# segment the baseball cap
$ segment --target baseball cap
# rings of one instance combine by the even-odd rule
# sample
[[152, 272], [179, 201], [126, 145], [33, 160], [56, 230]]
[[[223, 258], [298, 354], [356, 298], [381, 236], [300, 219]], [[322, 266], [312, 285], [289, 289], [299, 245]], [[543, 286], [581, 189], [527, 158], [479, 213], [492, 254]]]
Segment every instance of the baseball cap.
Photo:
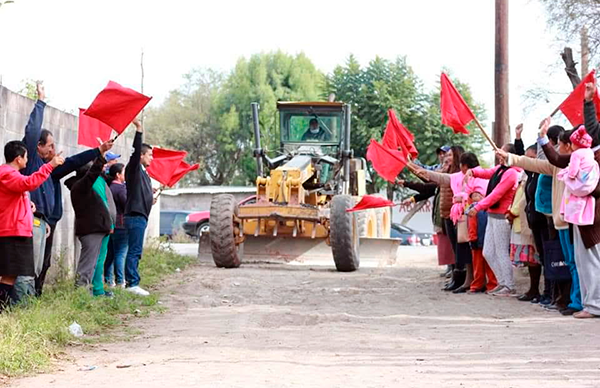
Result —
[[120, 158], [121, 155], [116, 154], [109, 151], [105, 154], [105, 158], [107, 162]]
[[448, 152], [451, 148], [451, 147], [447, 145], [443, 145], [445, 146], [442, 146], [436, 149], [436, 154], [442, 152]]

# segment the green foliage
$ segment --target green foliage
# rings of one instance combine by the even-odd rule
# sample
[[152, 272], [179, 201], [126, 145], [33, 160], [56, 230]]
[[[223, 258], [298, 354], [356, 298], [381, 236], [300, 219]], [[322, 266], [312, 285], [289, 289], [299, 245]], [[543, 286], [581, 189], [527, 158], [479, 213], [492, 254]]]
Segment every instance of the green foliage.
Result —
[[293, 56], [278, 51], [272, 53], [252, 55], [249, 59], [241, 58], [225, 84], [218, 103], [218, 111], [227, 112], [231, 115], [236, 114], [237, 120], [228, 133], [223, 136], [222, 141], [229, 141], [235, 149], [242, 152], [242, 159], [243, 171], [231, 181], [236, 184], [254, 183], [256, 176], [255, 162], [252, 156], [253, 141], [253, 131], [250, 104], [257, 101], [260, 107], [259, 120], [261, 131], [261, 145], [268, 153], [279, 149], [279, 125], [276, 107], [277, 101], [311, 101], [318, 100], [324, 84], [324, 77], [303, 53]]
[[[68, 331], [68, 327], [74, 320], [81, 325], [86, 336], [82, 341], [87, 342], [110, 339], [104, 332], [109, 329], [123, 324], [127, 318], [135, 313], [142, 316], [147, 315], [152, 311], [159, 311], [157, 293], [145, 298], [120, 290], [115, 290], [115, 299], [92, 297], [86, 289], [74, 288], [72, 279], [63, 279], [47, 289], [42, 298], [30, 299], [25, 305], [0, 314], [0, 375], [17, 376], [47, 370], [56, 356], [68, 345], [75, 341]], [[175, 272], [176, 268], [184, 268], [193, 262], [194, 258], [186, 257], [175, 254], [171, 250], [154, 245], [145, 249], [143, 258], [140, 262], [140, 269], [143, 287], [151, 287], [158, 284], [166, 275]]]
[[231, 166], [223, 166], [222, 159], [229, 157], [233, 164], [240, 158], [225, 145], [218, 142], [218, 135], [223, 127], [227, 127], [228, 123], [219, 123], [214, 102], [217, 98], [223, 83], [224, 77], [221, 73], [210, 70], [202, 70], [196, 69], [184, 76], [184, 85], [180, 88], [171, 92], [160, 107], [146, 110], [146, 126], [148, 130], [148, 141], [163, 147], [188, 151], [188, 161], [193, 162], [199, 161], [203, 162], [203, 168], [187, 175], [183, 180], [189, 184], [205, 184], [210, 183], [219, 184], [223, 182], [223, 175], [227, 174]]
[[37, 91], [37, 81], [30, 79], [25, 79], [21, 81], [22, 86], [18, 93], [31, 99], [36, 100], [37, 100], [38, 96]]
[[[351, 55], [344, 66], [337, 66], [327, 80], [327, 92], [334, 92], [338, 100], [352, 104], [352, 147], [356, 157], [365, 157], [367, 147], [371, 138], [379, 140], [383, 135], [387, 121], [387, 110], [393, 107], [399, 119], [415, 136], [415, 143], [420, 152], [419, 159], [426, 164], [437, 164], [435, 150], [441, 145], [462, 145], [468, 150], [480, 153], [483, 147], [483, 137], [473, 125], [469, 127], [471, 135], [457, 135], [449, 128], [442, 125], [439, 104], [440, 97], [439, 88], [426, 94], [422, 82], [407, 63], [405, 57], [399, 57], [394, 62], [377, 57], [362, 69], [355, 57]], [[454, 79], [455, 85], [481, 122], [485, 118], [485, 111], [482, 105], [474, 102], [468, 85]], [[378, 190], [386, 184], [375, 172], [371, 171], [376, 183], [369, 188], [373, 191]]]
[[241, 58], [229, 76], [210, 70], [195, 70], [185, 76], [185, 83], [180, 89], [172, 91], [160, 107], [148, 110], [149, 141], [166, 147], [187, 150], [191, 161], [201, 161], [204, 166], [203, 171], [193, 174], [183, 183], [192, 184], [252, 184], [256, 179], [255, 162], [252, 156], [253, 136], [250, 102], [258, 102], [261, 108], [259, 121], [262, 133], [262, 147], [268, 150], [279, 149], [279, 130], [276, 113], [276, 101], [315, 100], [321, 95], [324, 77], [304, 54], [292, 56], [279, 51], [271, 53], [253, 55], [249, 59]]
[[[330, 93], [335, 93], [336, 100], [351, 104], [352, 110], [352, 147], [357, 157], [364, 157], [370, 138], [381, 139], [387, 122], [387, 109], [393, 108], [402, 122], [415, 134], [420, 160], [425, 163], [436, 163], [435, 149], [442, 144], [459, 144], [472, 151], [479, 153], [483, 150], [483, 138], [473, 124], [469, 127], [471, 135], [455, 135], [451, 129], [441, 125], [439, 106], [439, 88], [428, 92], [424, 90], [423, 82], [418, 78], [403, 56], [391, 61], [377, 57], [362, 68], [354, 56], [350, 56], [345, 65], [339, 66], [326, 78], [303, 53], [293, 56], [277, 51], [240, 59], [229, 75], [209, 70], [195, 70], [185, 76], [185, 82], [179, 89], [172, 91], [160, 107], [147, 110], [149, 141], [164, 147], [187, 150], [191, 162], [201, 161], [203, 168], [187, 177], [183, 184], [245, 185], [254, 183], [256, 174], [255, 160], [252, 155], [254, 144], [250, 104], [257, 101], [260, 105], [259, 121], [261, 129], [261, 146], [269, 153], [275, 153], [280, 147], [280, 131], [276, 105], [277, 101], [306, 101], [325, 100]], [[481, 122], [485, 120], [485, 109], [473, 99], [468, 86], [453, 78], [456, 86]], [[378, 191], [385, 183], [372, 172], [377, 181], [369, 189]]]

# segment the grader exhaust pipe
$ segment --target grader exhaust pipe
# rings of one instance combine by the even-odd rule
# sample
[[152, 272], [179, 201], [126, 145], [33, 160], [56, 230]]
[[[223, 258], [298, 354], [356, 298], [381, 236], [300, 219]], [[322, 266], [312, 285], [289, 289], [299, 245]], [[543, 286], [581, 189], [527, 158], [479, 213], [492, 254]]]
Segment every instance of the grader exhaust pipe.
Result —
[[255, 147], [253, 151], [254, 156], [257, 162], [257, 176], [263, 177], [263, 160], [262, 160], [264, 153], [263, 149], [261, 147], [260, 133], [259, 120], [259, 104], [254, 101], [251, 105], [253, 124], [254, 135], [255, 141]]
[[345, 117], [345, 129], [343, 143], [343, 149], [342, 153], [343, 159], [343, 168], [344, 172], [343, 177], [343, 190], [342, 194], [349, 195], [350, 167], [350, 159], [352, 158], [351, 141], [351, 106], [347, 104], [345, 107], [346, 112]]

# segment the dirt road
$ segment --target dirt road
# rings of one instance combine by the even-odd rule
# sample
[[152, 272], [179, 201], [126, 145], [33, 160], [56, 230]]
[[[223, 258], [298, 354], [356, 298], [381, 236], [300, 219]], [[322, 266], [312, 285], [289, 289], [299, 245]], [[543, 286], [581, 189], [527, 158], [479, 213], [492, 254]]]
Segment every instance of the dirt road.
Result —
[[453, 295], [440, 291], [441, 282], [433, 248], [407, 249], [402, 250], [396, 266], [385, 268], [364, 268], [353, 274], [339, 274], [326, 266], [251, 264], [235, 270], [221, 270], [206, 262], [178, 274], [164, 287], [162, 301], [169, 309], [168, 313], [134, 322], [144, 333], [130, 342], [102, 345], [99, 349], [73, 351], [74, 361], [59, 365], [60, 371], [12, 382], [14, 387], [142, 387], [146, 388], [187, 387], [459, 387], [600, 387], [600, 320], [578, 321], [511, 298], [482, 295]]

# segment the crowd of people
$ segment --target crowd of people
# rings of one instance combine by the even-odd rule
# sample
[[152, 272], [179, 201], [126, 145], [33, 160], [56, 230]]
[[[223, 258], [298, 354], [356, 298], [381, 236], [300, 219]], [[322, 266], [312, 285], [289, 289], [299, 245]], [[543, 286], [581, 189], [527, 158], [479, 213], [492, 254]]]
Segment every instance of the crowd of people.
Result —
[[29, 118], [22, 141], [9, 141], [4, 148], [5, 163], [0, 168], [0, 278], [0, 312], [8, 306], [21, 303], [28, 297], [37, 297], [42, 294], [47, 274], [52, 262], [52, 249], [55, 230], [63, 215], [61, 180], [74, 172], [64, 183], [70, 191], [70, 197], [75, 213], [75, 233], [81, 244], [75, 279], [76, 286], [87, 288], [92, 295], [100, 297], [113, 297], [110, 287], [121, 287], [137, 295], [148, 296], [149, 292], [140, 287], [139, 261], [142, 255], [144, 234], [151, 208], [156, 201], [150, 178], [146, 170], [152, 160], [152, 147], [142, 142], [143, 127], [137, 119], [133, 121], [136, 131], [133, 143], [133, 152], [126, 166], [118, 161], [120, 156], [110, 152], [115, 140], [105, 141], [97, 147], [66, 158], [57, 152], [53, 134], [42, 127], [45, 105], [45, 89], [40, 83], [37, 87], [38, 99]]
[[[518, 301], [538, 304], [547, 309], [582, 319], [600, 317], [600, 200], [599, 170], [600, 154], [600, 127], [592, 97], [597, 93], [595, 83], [586, 83], [583, 105], [584, 122], [569, 131], [558, 125], [551, 125], [551, 118], [545, 118], [540, 125], [538, 142], [525, 149], [522, 139], [523, 125], [516, 127], [516, 140], [496, 150], [497, 166], [490, 168], [482, 168], [477, 156], [459, 146], [444, 146], [436, 149], [440, 164], [426, 167], [417, 161], [409, 163], [409, 168], [421, 181], [397, 181], [402, 185], [418, 193], [404, 202], [413, 203], [434, 197], [432, 219], [438, 239], [438, 263], [447, 267], [442, 276], [449, 278], [442, 290], [454, 293], [484, 293], [495, 296], [514, 296]], [[528, 267], [530, 288], [518, 294], [514, 274], [515, 267]]]

